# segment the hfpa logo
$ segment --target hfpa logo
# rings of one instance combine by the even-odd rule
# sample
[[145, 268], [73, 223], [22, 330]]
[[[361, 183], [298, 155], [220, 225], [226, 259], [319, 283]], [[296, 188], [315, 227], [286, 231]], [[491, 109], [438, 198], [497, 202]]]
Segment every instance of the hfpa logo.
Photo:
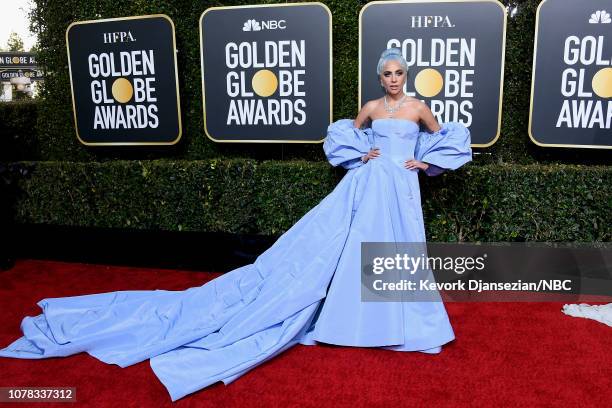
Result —
[[455, 25], [451, 23], [449, 16], [411, 16], [411, 28], [426, 28], [451, 27], [455, 27]]
[[272, 30], [281, 29], [281, 30], [286, 28], [286, 20], [273, 20], [263, 21], [259, 22], [254, 19], [250, 19], [243, 23], [242, 31], [251, 31]]

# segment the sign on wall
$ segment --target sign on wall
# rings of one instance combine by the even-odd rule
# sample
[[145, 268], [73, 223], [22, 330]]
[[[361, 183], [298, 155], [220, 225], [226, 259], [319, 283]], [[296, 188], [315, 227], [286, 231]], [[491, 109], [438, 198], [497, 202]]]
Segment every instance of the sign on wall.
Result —
[[540, 146], [551, 147], [603, 148], [612, 148], [612, 5], [609, 0], [570, 1], [566, 0], [543, 0], [537, 9], [532, 78], [529, 127], [529, 135], [532, 141]]
[[332, 119], [331, 56], [331, 14], [328, 8], [320, 3], [297, 3], [291, 4], [265, 5], [209, 8], [201, 15], [200, 22], [203, 104], [205, 134], [215, 142], [321, 142], [326, 135], [326, 130]]
[[0, 52], [0, 69], [33, 69], [37, 67], [36, 60], [36, 54], [29, 52]]
[[70, 74], [75, 125], [78, 139], [86, 145], [170, 145], [178, 142], [182, 134], [177, 70], [174, 25], [167, 15], [151, 15], [77, 22], [71, 24], [66, 31], [66, 37]]
[[44, 79], [42, 70], [32, 69], [0, 69], [0, 81], [10, 81], [11, 78], [18, 78], [20, 77], [29, 78], [33, 81], [40, 81]]
[[359, 106], [363, 106], [368, 100], [380, 98], [384, 95], [376, 69], [382, 51], [389, 48], [400, 48], [409, 66], [404, 93], [426, 102], [439, 122], [458, 121], [470, 128], [473, 147], [486, 147], [494, 144], [500, 134], [506, 23], [507, 14], [502, 4], [495, 0], [452, 1], [429, 0], [425, 1], [380, 1], [369, 3], [362, 8], [359, 19], [360, 37], [359, 55], [360, 59], [359, 82]]

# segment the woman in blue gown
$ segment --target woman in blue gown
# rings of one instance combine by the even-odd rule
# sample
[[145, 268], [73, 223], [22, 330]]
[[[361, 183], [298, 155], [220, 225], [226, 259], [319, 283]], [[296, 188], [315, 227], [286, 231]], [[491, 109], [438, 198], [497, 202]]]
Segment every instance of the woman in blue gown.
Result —
[[[32, 359], [66, 356], [84, 351], [101, 361], [125, 367], [149, 359], [151, 367], [174, 401], [218, 381], [228, 384], [260, 364], [296, 344], [312, 345], [318, 342], [350, 346], [375, 347], [398, 351], [440, 352], [442, 345], [455, 338], [442, 301], [406, 302], [362, 302], [360, 283], [361, 242], [426, 242], [417, 173], [420, 169], [430, 175], [457, 168], [471, 160], [470, 131], [459, 122], [438, 123], [427, 106], [415, 98], [408, 98], [403, 91], [408, 69], [406, 62], [397, 48], [384, 51], [376, 69], [386, 93], [384, 98], [367, 102], [355, 120], [342, 119], [330, 124], [323, 148], [330, 163], [349, 170], [331, 193], [309, 211], [251, 264], [230, 271], [200, 286], [180, 291], [124, 291], [40, 300], [41, 315], [24, 318], [21, 325], [23, 336], [1, 351], [0, 356]], [[424, 123], [433, 133], [420, 131], [419, 122]], [[362, 129], [363, 124], [371, 121], [371, 126]]]

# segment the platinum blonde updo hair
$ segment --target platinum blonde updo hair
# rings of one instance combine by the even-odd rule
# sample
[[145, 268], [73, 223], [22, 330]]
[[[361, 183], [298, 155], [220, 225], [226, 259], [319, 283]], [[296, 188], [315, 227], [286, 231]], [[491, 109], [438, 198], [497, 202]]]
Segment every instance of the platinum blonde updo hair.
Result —
[[377, 65], [377, 75], [380, 76], [383, 71], [384, 67], [387, 62], [391, 60], [395, 60], [399, 62], [403, 69], [408, 73], [408, 65], [399, 48], [390, 48], [383, 51]]

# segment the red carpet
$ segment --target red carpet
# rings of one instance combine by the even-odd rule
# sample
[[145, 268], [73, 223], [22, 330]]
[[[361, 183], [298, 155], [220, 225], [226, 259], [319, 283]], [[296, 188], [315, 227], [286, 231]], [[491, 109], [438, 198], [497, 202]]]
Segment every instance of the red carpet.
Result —
[[[296, 346], [253, 370], [227, 386], [218, 383], [172, 404], [166, 391], [151, 371], [147, 361], [124, 369], [102, 363], [84, 353], [75, 356], [35, 361], [0, 358], [0, 386], [68, 386], [77, 388], [77, 405], [92, 406], [148, 407], [293, 406], [452, 406], [609, 406], [612, 395], [612, 328], [596, 321], [570, 317], [561, 313], [562, 303], [445, 303], [457, 338], [444, 347], [441, 354], [405, 353], [376, 349], [328, 346]], [[22, 260], [12, 270], [0, 272], [0, 346], [4, 347], [20, 336], [19, 324], [24, 316], [40, 314], [36, 302], [46, 297], [58, 297], [119, 290], [150, 289], [178, 290], [200, 285], [219, 274], [167, 270]], [[1, 406], [52, 406], [67, 407], [66, 403], [7, 404]]]

